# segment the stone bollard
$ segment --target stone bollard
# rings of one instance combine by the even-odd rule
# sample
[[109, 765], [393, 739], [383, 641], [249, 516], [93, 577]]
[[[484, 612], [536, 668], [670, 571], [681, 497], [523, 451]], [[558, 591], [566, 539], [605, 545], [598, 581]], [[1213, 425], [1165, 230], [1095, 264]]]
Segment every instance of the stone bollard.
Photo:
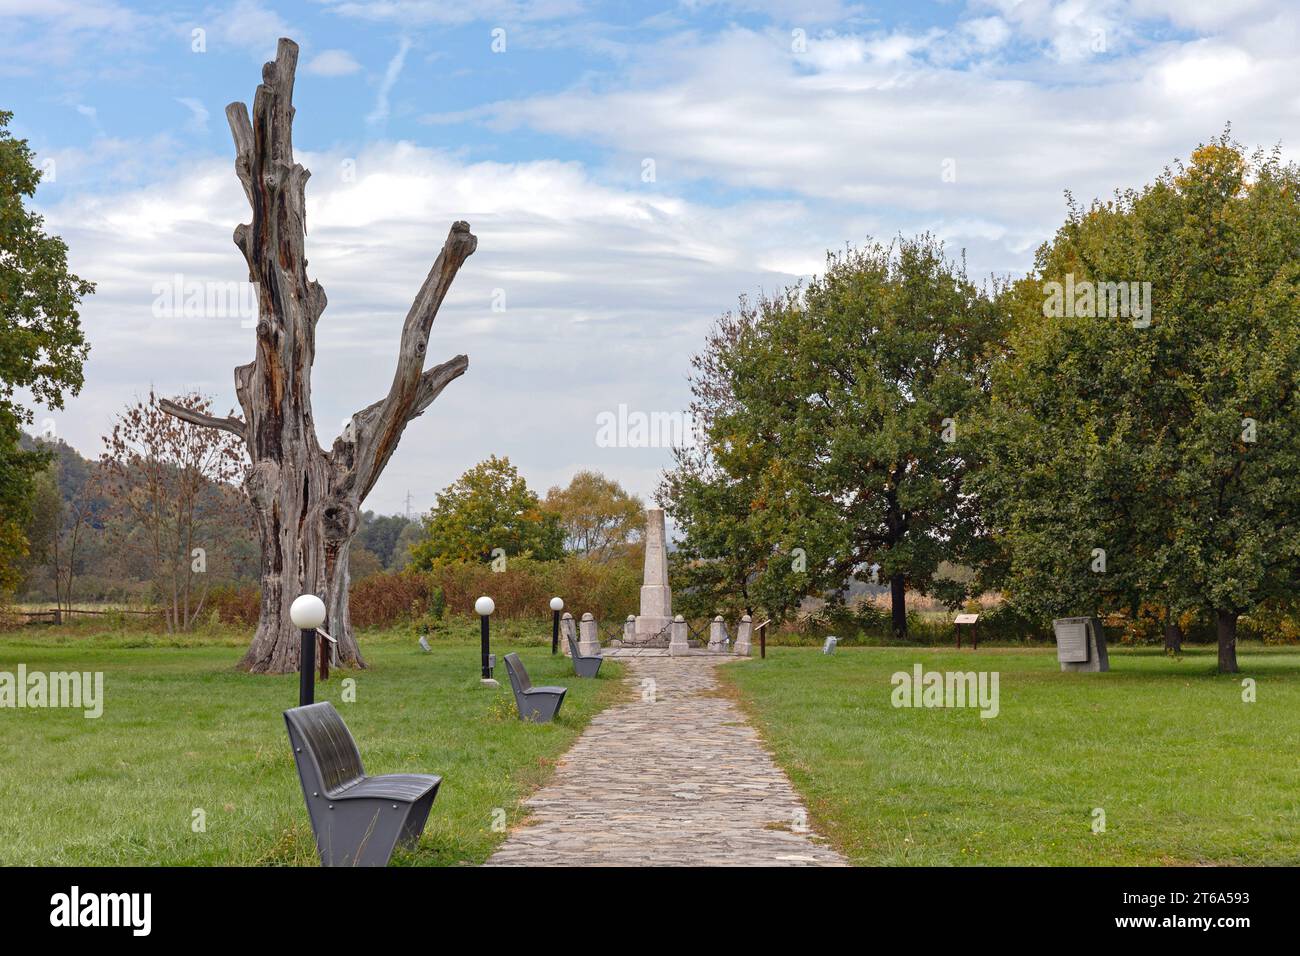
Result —
[[601, 652], [597, 624], [590, 612], [583, 614], [579, 627], [580, 638], [579, 645], [579, 653], [583, 656], [598, 656]]
[[740, 620], [733, 652], [737, 655], [749, 656], [751, 652], [753, 626], [751, 617], [746, 613]]
[[636, 623], [636, 619], [634, 615], [628, 615], [624, 623], [623, 638], [623, 644], [627, 645], [635, 643], [636, 631], [635, 633]]
[[572, 653], [568, 637], [572, 636], [576, 637], [575, 623], [571, 613], [566, 611], [561, 618], [560, 635], [560, 645], [563, 656], [571, 657]]
[[671, 640], [669, 646], [669, 656], [682, 656], [689, 653], [688, 634], [688, 628], [683, 616], [679, 614], [672, 621], [670, 627]]
[[710, 634], [708, 644], [708, 649], [713, 652], [721, 652], [727, 636], [725, 624], [721, 615], [717, 615], [710, 625]]

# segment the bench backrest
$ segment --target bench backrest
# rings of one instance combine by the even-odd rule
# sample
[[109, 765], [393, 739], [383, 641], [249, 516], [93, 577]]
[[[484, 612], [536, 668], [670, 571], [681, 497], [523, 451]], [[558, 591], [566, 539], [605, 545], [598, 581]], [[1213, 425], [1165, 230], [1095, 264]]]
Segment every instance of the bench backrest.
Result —
[[341, 717], [329, 701], [289, 709], [283, 713], [295, 751], [295, 758], [305, 790], [310, 782], [312, 789], [327, 793], [364, 778], [364, 771], [360, 755], [353, 738]]
[[567, 633], [566, 637], [572, 658], [578, 658], [584, 656], [579, 653], [578, 643], [572, 633]]
[[528, 674], [517, 653], [509, 653], [504, 659], [512, 686], [517, 695], [531, 689], [532, 684]]

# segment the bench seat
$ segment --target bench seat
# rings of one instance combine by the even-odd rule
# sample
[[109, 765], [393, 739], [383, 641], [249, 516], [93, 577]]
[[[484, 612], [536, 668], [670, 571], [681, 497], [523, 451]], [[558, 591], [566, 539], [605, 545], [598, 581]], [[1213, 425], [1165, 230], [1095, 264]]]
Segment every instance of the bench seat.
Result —
[[336, 792], [327, 795], [335, 801], [372, 798], [411, 803], [438, 789], [442, 778], [436, 775], [414, 774], [392, 774], [365, 778], [354, 784], [341, 788]]

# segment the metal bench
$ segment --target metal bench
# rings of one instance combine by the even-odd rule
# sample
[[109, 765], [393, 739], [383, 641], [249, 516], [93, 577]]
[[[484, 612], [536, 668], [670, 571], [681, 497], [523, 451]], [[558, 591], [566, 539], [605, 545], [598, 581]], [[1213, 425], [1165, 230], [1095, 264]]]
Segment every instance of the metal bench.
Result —
[[438, 775], [400, 774], [367, 777], [353, 737], [331, 702], [321, 702], [286, 710], [284, 716], [322, 866], [386, 866], [397, 844], [413, 845], [421, 835], [442, 779]]
[[578, 643], [571, 633], [566, 635], [576, 675], [583, 678], [594, 678], [598, 675], [603, 659], [600, 655], [582, 656], [579, 652]]
[[517, 704], [520, 719], [540, 723], [550, 722], [558, 713], [564, 698], [567, 693], [567, 688], [556, 686], [534, 687], [517, 653], [510, 653], [504, 659]]

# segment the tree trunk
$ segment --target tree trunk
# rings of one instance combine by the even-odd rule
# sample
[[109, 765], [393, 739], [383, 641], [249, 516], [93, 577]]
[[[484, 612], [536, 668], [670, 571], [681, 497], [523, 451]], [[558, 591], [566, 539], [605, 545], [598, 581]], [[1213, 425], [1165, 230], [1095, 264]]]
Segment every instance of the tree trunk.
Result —
[[1177, 654], [1181, 652], [1181, 645], [1183, 637], [1182, 629], [1177, 623], [1170, 621], [1165, 624], [1164, 631], [1164, 647], [1167, 652]]
[[896, 637], [905, 637], [907, 633], [906, 599], [905, 594], [905, 577], [901, 572], [890, 577], [891, 594], [892, 630]]
[[1239, 670], [1236, 657], [1236, 635], [1238, 616], [1236, 611], [1218, 610], [1217, 615], [1218, 662], [1218, 669], [1220, 673], [1237, 673]]
[[307, 278], [304, 249], [306, 168], [294, 162], [291, 137], [292, 97], [298, 49], [293, 41], [281, 38], [275, 61], [266, 64], [254, 101], [252, 121], [243, 103], [232, 103], [226, 110], [236, 147], [235, 169], [252, 209], [251, 222], [237, 226], [234, 237], [258, 289], [259, 313], [254, 361], [235, 370], [236, 393], [245, 418], [215, 418], [163, 401], [166, 411], [195, 424], [227, 430], [244, 438], [251, 461], [243, 486], [255, 512], [261, 547], [261, 605], [258, 629], [240, 666], [257, 673], [282, 673], [297, 670], [300, 640], [288, 614], [293, 599], [306, 592], [319, 595], [327, 606], [326, 630], [336, 639], [340, 664], [365, 667], [351, 624], [348, 607], [348, 554], [361, 506], [394, 451], [408, 422], [421, 414], [450, 382], [467, 371], [468, 359], [463, 354], [426, 371], [423, 367], [431, 326], [459, 268], [477, 246], [467, 223], [456, 221], [406, 317], [395, 374], [387, 396], [356, 413], [327, 453], [319, 445], [312, 416], [310, 380], [318, 321], [328, 301], [320, 284]]

